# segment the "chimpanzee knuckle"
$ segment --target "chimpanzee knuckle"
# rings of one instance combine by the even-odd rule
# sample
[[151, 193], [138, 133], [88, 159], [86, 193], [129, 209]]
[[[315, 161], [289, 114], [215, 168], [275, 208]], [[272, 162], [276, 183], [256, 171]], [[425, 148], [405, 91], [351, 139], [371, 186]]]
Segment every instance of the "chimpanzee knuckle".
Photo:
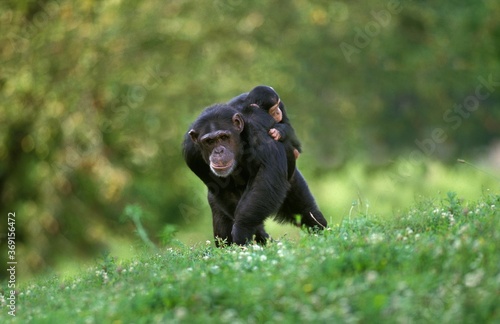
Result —
[[234, 224], [231, 233], [232, 238], [234, 243], [241, 245], [251, 242], [253, 234], [253, 229], [242, 226], [238, 224]]

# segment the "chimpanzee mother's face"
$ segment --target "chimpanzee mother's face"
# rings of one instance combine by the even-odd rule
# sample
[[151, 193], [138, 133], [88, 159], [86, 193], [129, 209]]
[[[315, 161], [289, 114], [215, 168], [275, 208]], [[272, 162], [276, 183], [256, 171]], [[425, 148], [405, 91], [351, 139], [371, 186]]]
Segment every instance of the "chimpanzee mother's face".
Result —
[[243, 129], [244, 123], [240, 114], [235, 114], [230, 121], [220, 121], [206, 125], [198, 130], [192, 129], [189, 134], [193, 142], [199, 145], [204, 161], [209, 165], [210, 169], [216, 176], [223, 177], [229, 176], [235, 169], [237, 165], [237, 159], [238, 149], [241, 148], [239, 135]]

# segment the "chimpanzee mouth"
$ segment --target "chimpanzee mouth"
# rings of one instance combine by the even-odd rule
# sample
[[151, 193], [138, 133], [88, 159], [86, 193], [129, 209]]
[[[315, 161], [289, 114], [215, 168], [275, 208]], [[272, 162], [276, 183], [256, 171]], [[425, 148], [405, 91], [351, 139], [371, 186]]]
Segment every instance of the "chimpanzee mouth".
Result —
[[234, 161], [230, 161], [226, 164], [220, 164], [210, 163], [210, 167], [213, 173], [218, 176], [221, 177], [225, 177], [231, 174], [234, 169], [235, 165]]

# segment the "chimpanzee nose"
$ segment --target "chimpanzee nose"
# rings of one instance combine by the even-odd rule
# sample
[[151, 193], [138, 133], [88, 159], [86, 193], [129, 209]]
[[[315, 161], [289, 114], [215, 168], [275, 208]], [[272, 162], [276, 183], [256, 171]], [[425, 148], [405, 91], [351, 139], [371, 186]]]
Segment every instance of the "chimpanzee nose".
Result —
[[224, 152], [224, 147], [222, 146], [220, 147], [218, 147], [214, 149], [214, 153], [217, 154], [223, 154]]

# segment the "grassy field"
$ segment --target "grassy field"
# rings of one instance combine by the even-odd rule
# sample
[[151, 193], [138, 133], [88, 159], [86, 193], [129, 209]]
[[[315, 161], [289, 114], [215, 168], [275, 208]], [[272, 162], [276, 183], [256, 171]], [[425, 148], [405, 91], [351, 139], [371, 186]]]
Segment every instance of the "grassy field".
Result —
[[281, 238], [263, 247], [252, 245], [243, 248], [234, 246], [216, 250], [210, 242], [189, 246], [178, 241], [172, 248], [142, 253], [133, 259], [124, 261], [109, 255], [70, 278], [53, 277], [22, 284], [16, 295], [16, 317], [9, 316], [9, 291], [5, 283], [2, 287], [0, 322], [35, 323], [289, 323], [307, 322], [324, 323], [491, 323], [500, 321], [500, 195], [486, 194], [476, 201], [462, 200], [453, 192], [431, 199], [423, 200], [391, 219], [370, 215], [352, 215], [323, 233], [302, 233], [298, 239]]
[[[474, 166], [458, 163], [453, 166], [445, 165], [435, 161], [427, 161], [423, 163], [413, 164], [408, 162], [404, 158], [387, 167], [371, 168], [360, 162], [353, 162], [341, 169], [333, 172], [323, 173], [319, 175], [308, 169], [310, 155], [304, 154], [299, 161], [299, 168], [303, 173], [323, 213], [331, 226], [339, 225], [345, 218], [350, 216], [371, 215], [385, 219], [398, 218], [411, 206], [420, 201], [444, 196], [449, 191], [456, 192], [458, 196], [465, 197], [469, 200], [476, 200], [499, 188], [500, 182], [498, 172], [480, 164]], [[212, 239], [212, 229], [210, 209], [206, 200], [206, 190], [199, 180], [192, 174], [186, 171], [186, 179], [192, 182], [193, 201], [186, 207], [194, 212], [186, 217], [189, 221], [187, 226], [180, 228], [177, 238], [187, 245], [192, 245], [203, 241]], [[299, 230], [292, 226], [285, 226], [269, 220], [265, 226], [273, 237], [285, 236], [295, 239], [299, 237]], [[121, 243], [113, 252], [125, 256], [127, 251], [120, 250]]]

